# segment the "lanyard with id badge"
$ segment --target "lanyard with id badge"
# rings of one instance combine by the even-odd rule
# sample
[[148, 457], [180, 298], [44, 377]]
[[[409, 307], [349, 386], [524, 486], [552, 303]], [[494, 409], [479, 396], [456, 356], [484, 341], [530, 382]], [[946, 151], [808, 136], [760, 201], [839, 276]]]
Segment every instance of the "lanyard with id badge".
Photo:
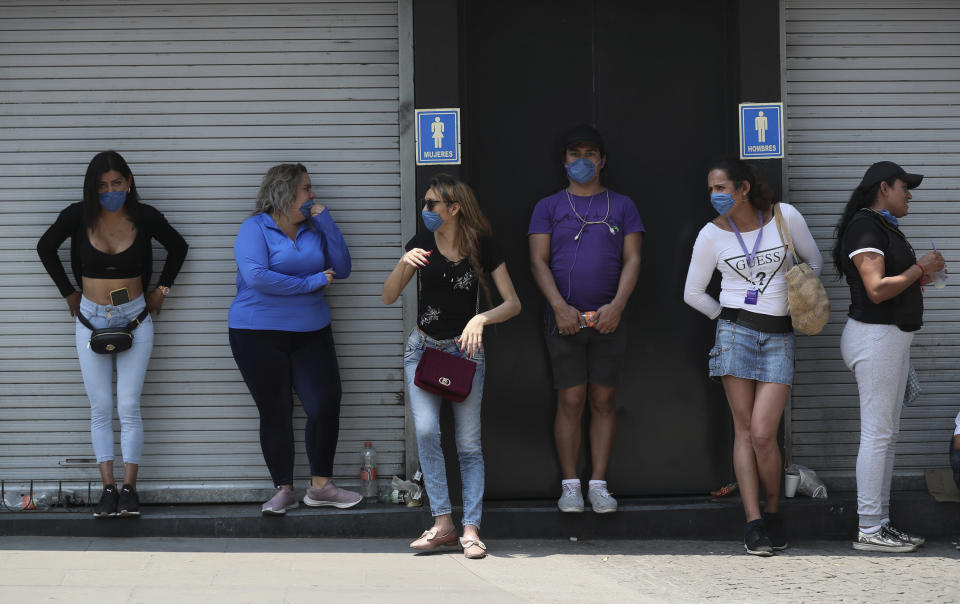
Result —
[[763, 220], [763, 215], [761, 211], [758, 211], [758, 218], [761, 225], [751, 253], [748, 251], [740, 232], [735, 224], [730, 217], [727, 217], [728, 222], [736, 236], [740, 246], [744, 253], [747, 265], [750, 286], [747, 291], [744, 302], [749, 305], [757, 305], [759, 292], [754, 283], [753, 267], [753, 263], [756, 257], [757, 251], [762, 238]]

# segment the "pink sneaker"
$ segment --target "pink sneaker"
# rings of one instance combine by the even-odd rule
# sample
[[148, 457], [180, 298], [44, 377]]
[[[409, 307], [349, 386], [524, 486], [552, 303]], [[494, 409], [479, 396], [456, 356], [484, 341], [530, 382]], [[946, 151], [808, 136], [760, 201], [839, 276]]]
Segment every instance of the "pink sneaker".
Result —
[[297, 508], [298, 504], [293, 490], [288, 490], [282, 487], [278, 487], [273, 497], [262, 505], [261, 510], [262, 514], [275, 515], [281, 515], [285, 514], [287, 510]]
[[358, 493], [339, 488], [330, 480], [324, 487], [320, 488], [309, 486], [303, 499], [304, 504], [311, 507], [331, 506], [341, 509], [351, 508], [362, 501], [363, 497]]

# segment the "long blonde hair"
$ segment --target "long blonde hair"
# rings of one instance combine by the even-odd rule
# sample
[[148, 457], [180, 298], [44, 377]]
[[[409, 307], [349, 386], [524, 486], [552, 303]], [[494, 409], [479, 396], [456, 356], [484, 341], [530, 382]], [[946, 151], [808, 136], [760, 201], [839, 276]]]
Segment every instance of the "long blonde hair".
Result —
[[441, 173], [433, 177], [429, 183], [428, 188], [433, 190], [445, 204], [459, 203], [459, 228], [454, 243], [458, 252], [468, 258], [488, 305], [493, 306], [489, 287], [485, 280], [480, 251], [480, 237], [493, 235], [491, 226], [480, 209], [474, 193], [469, 185], [445, 173]]

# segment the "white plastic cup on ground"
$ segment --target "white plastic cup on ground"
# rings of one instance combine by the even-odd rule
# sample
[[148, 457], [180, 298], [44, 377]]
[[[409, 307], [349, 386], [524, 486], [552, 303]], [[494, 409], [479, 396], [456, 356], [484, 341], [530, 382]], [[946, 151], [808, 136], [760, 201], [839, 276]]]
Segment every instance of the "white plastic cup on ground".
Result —
[[947, 284], [947, 278], [945, 270], [940, 270], [932, 273], [929, 275], [931, 280], [929, 284], [938, 289], [945, 288]]
[[800, 482], [800, 475], [798, 474], [786, 473], [784, 479], [784, 493], [787, 498], [793, 498], [795, 495]]

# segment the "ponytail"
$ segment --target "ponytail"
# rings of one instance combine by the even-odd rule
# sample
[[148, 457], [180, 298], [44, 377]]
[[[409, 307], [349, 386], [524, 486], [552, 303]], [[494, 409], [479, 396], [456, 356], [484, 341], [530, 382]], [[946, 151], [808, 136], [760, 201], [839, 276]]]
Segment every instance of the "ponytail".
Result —
[[837, 272], [837, 280], [843, 276], [843, 259], [842, 240], [848, 226], [854, 215], [862, 209], [871, 207], [875, 202], [882, 183], [886, 181], [889, 186], [894, 185], [898, 177], [894, 177], [878, 182], [867, 188], [859, 186], [852, 193], [845, 207], [844, 212], [837, 224], [834, 234], [834, 245], [832, 250], [833, 262]]

